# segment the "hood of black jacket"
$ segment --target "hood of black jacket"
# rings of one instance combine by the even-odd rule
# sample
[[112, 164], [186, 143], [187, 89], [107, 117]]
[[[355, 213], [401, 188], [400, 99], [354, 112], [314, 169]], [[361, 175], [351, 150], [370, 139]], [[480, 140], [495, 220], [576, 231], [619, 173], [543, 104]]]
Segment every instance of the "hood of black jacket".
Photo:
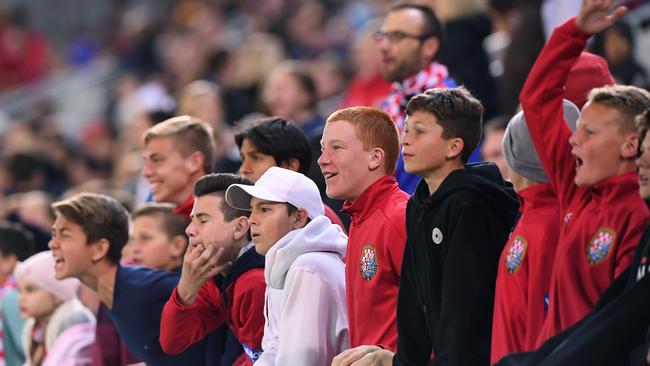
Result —
[[478, 193], [489, 202], [492, 207], [501, 207], [507, 214], [516, 215], [519, 205], [519, 201], [512, 185], [503, 179], [496, 165], [491, 163], [466, 164], [466, 169], [454, 171], [448, 175], [435, 192], [431, 195], [425, 181], [421, 180], [413, 196], [414, 202], [422, 206], [433, 208], [440, 205], [443, 200], [450, 195], [460, 191], [473, 191]]

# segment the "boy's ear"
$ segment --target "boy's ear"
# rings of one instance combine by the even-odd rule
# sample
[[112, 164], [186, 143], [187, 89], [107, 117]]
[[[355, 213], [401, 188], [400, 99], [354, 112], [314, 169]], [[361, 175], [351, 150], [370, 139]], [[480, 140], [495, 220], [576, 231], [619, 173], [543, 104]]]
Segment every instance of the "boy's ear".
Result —
[[199, 151], [194, 151], [185, 159], [187, 165], [189, 169], [192, 173], [203, 169], [203, 165], [205, 161], [205, 158], [203, 154]]
[[235, 226], [233, 230], [233, 239], [236, 241], [240, 240], [245, 237], [247, 236], [250, 227], [248, 219], [246, 216], [241, 216], [237, 218], [236, 217], [236, 222]]
[[278, 165], [282, 168], [283, 168], [297, 172], [300, 170], [300, 163], [298, 159], [296, 158], [291, 158]]
[[302, 228], [306, 226], [308, 218], [308, 214], [306, 210], [303, 208], [299, 208], [298, 210], [294, 212], [293, 217], [294, 215], [293, 228], [294, 230]]
[[107, 257], [108, 252], [110, 248], [110, 244], [108, 240], [103, 238], [91, 244], [93, 249], [91, 259], [93, 263], [97, 263], [101, 261]]
[[463, 150], [464, 146], [464, 141], [460, 138], [453, 138], [449, 140], [449, 144], [447, 148], [446, 157], [449, 160], [455, 159], [458, 156], [460, 156]]
[[376, 170], [381, 166], [385, 159], [385, 154], [384, 150], [378, 147], [374, 147], [376, 148], [371, 149], [368, 154], [368, 167], [370, 171], [374, 171]]
[[635, 133], [627, 136], [624, 141], [621, 147], [621, 157], [625, 160], [631, 159], [635, 159], [637, 156], [638, 147], [639, 143], [638, 135]]
[[176, 259], [181, 258], [184, 256], [186, 249], [188, 245], [188, 240], [186, 236], [180, 235], [175, 235], [171, 240], [170, 246], [170, 250], [172, 257]]

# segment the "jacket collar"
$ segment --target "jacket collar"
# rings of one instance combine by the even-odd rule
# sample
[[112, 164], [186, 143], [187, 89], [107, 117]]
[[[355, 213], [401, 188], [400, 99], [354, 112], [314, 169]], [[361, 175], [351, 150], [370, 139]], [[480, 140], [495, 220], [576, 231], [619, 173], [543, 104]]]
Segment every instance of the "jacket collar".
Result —
[[343, 206], [343, 211], [352, 217], [353, 221], [360, 222], [364, 220], [371, 215], [377, 208], [382, 206], [384, 202], [390, 194], [399, 190], [396, 180], [391, 176], [385, 176], [380, 178], [362, 192], [358, 199], [354, 202], [346, 201]]

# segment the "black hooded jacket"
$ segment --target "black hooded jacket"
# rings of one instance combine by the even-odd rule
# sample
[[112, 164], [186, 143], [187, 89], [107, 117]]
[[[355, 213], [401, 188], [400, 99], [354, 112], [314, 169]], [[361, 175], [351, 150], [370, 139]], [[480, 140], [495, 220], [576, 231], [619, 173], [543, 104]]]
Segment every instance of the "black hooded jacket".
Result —
[[425, 180], [420, 181], [415, 193], [408, 202], [406, 218], [407, 238], [403, 260], [397, 308], [398, 348], [392, 364], [419, 366], [429, 364], [431, 353], [436, 353], [432, 365], [489, 365], [490, 345], [495, 283], [499, 258], [514, 223], [518, 210], [518, 200], [510, 183], [505, 182], [494, 164], [485, 163], [467, 166], [465, 170], [453, 171], [431, 196]]

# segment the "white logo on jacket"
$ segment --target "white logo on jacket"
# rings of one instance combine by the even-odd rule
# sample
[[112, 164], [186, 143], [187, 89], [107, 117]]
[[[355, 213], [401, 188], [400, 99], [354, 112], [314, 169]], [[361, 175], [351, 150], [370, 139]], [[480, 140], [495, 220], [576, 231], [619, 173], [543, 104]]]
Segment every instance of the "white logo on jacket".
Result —
[[442, 242], [443, 238], [443, 235], [440, 229], [436, 227], [436, 228], [433, 229], [432, 234], [432, 239], [434, 243], [434, 244], [438, 245]]

